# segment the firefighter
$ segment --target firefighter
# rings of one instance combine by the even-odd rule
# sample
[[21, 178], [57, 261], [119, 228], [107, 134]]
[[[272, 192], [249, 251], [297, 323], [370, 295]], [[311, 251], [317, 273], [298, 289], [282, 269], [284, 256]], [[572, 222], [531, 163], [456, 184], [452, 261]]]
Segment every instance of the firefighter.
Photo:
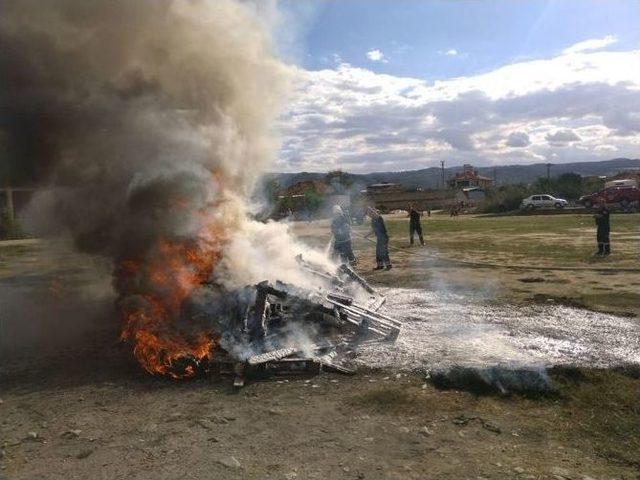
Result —
[[386, 270], [390, 270], [392, 266], [389, 256], [388, 246], [389, 238], [383, 218], [377, 210], [371, 207], [366, 210], [371, 219], [371, 225], [372, 229], [370, 233], [365, 236], [367, 238], [373, 234], [376, 236], [376, 266], [374, 270], [380, 270], [386, 268]]
[[422, 213], [416, 210], [412, 203], [409, 207], [409, 211], [408, 215], [410, 220], [409, 224], [410, 236], [410, 245], [414, 245], [414, 236], [417, 232], [418, 237], [420, 241], [420, 244], [424, 246], [423, 236], [420, 218]]
[[349, 263], [352, 265], [356, 265], [356, 259], [352, 249], [351, 232], [351, 224], [350, 220], [339, 205], [333, 205], [333, 216], [331, 224], [331, 230], [333, 237], [333, 258], [344, 263]]
[[597, 227], [597, 234], [596, 234], [598, 246], [597, 256], [606, 256], [610, 254], [610, 226], [609, 211], [607, 208], [605, 203], [601, 203], [599, 213], [593, 216]]

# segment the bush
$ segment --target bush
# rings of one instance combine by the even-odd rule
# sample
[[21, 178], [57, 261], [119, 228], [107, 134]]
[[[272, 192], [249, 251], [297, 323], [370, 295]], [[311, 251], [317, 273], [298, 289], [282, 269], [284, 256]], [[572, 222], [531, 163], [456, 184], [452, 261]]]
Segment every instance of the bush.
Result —
[[485, 200], [480, 208], [481, 211], [487, 213], [495, 213], [509, 211], [518, 209], [522, 201], [522, 199], [530, 195], [531, 187], [524, 184], [516, 184], [512, 185], [507, 185], [488, 190], [486, 194]]

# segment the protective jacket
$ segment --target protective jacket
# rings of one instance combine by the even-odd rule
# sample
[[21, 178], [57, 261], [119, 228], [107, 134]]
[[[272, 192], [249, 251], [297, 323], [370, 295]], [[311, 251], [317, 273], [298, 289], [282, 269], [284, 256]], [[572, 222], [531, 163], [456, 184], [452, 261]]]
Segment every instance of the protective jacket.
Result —
[[346, 242], [351, 240], [351, 227], [349, 219], [344, 214], [340, 214], [333, 217], [331, 224], [331, 231], [333, 235], [335, 243], [341, 243]]

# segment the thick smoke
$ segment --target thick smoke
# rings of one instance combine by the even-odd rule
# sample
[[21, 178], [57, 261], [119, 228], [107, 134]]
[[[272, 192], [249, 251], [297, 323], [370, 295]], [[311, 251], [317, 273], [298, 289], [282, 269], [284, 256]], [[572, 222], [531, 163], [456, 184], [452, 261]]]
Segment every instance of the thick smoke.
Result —
[[[252, 8], [232, 0], [108, 0], [4, 0], [0, 20], [0, 107], [4, 115], [0, 126], [6, 155], [49, 179], [51, 187], [36, 198], [32, 208], [40, 231], [66, 229], [80, 251], [105, 256], [114, 261], [114, 284], [124, 311], [136, 310], [138, 326], [157, 310], [153, 298], [167, 297], [161, 316], [178, 317], [177, 306], [196, 284], [209, 280], [230, 289], [267, 279], [303, 282], [293, 258], [304, 249], [289, 237], [286, 226], [249, 220], [246, 201], [258, 178], [273, 159], [278, 145], [271, 127], [288, 85], [288, 68], [273, 57], [267, 31]], [[174, 331], [155, 331], [159, 337], [183, 335]]]

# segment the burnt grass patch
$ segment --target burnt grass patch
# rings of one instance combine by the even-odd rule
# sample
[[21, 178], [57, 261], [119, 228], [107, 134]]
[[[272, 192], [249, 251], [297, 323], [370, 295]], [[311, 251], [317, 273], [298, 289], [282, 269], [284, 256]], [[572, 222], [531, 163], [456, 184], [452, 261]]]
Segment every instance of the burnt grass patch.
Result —
[[543, 278], [539, 277], [522, 277], [524, 278], [520, 278], [517, 280], [523, 283], [541, 283], [547, 281]]
[[441, 390], [462, 390], [477, 395], [495, 395], [506, 396], [515, 394], [534, 398], [556, 396], [557, 392], [551, 383], [545, 370], [541, 368], [524, 368], [518, 369], [503, 367], [474, 368], [457, 366], [450, 369], [434, 372], [430, 376], [430, 381], [432, 385]]

